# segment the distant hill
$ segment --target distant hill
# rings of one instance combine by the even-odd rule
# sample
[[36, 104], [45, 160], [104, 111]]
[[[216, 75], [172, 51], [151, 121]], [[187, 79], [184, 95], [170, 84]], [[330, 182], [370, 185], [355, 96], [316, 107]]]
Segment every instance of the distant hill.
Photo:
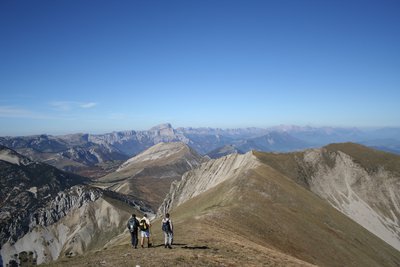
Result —
[[312, 147], [311, 144], [294, 137], [289, 134], [285, 132], [270, 132], [266, 134], [266, 135], [246, 140], [243, 142], [236, 145], [239, 150], [246, 152], [253, 150], [268, 152], [285, 152], [299, 150]]
[[126, 160], [128, 157], [116, 149], [110, 146], [105, 146], [101, 144], [96, 144], [89, 141], [89, 135], [85, 134], [73, 134], [75, 135], [55, 136], [44, 135], [20, 137], [0, 137], [0, 144], [15, 150], [35, 161], [43, 162], [51, 165], [63, 170], [79, 173], [80, 171], [85, 170], [107, 161]]
[[236, 153], [241, 154], [245, 153], [239, 149], [234, 145], [225, 145], [225, 146], [218, 148], [206, 154], [208, 156], [213, 159], [219, 158], [227, 155]]

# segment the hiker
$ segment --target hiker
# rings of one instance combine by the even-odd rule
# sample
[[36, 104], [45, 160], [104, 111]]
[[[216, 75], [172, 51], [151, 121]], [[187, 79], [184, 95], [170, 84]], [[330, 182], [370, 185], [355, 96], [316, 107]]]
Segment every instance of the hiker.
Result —
[[164, 219], [163, 217], [162, 224], [162, 230], [164, 233], [165, 241], [164, 243], [166, 248], [172, 249], [173, 232], [173, 226], [172, 222], [170, 218], [170, 214], [168, 213], [167, 212]]
[[144, 245], [144, 238], [147, 238], [147, 246], [150, 247], [151, 247], [150, 238], [150, 230], [151, 224], [149, 219], [148, 218], [147, 214], [144, 214], [144, 217], [140, 220], [139, 225], [139, 227], [141, 231], [141, 246], [143, 249]]
[[131, 243], [133, 248], [137, 249], [138, 239], [138, 232], [139, 222], [137, 219], [135, 214], [132, 214], [131, 218], [128, 221], [127, 226], [130, 232], [131, 236]]

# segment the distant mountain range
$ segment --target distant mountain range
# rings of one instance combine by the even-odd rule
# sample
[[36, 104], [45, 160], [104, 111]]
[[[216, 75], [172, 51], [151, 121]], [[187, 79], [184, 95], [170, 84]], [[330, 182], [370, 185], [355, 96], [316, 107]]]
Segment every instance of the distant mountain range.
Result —
[[[48, 163], [58, 168], [76, 173], [98, 177], [113, 171], [124, 161], [133, 156], [160, 142], [181, 142], [186, 144], [202, 155], [208, 154], [212, 157], [226, 155], [226, 147], [230, 146], [232, 151], [243, 153], [253, 150], [268, 152], [287, 152], [322, 146], [330, 143], [347, 142], [351, 141], [389, 152], [400, 154], [400, 128], [365, 129], [349, 128], [320, 127], [280, 126], [268, 128], [246, 128], [230, 129], [208, 128], [173, 128], [169, 123], [156, 126], [146, 131], [123, 131], [97, 135], [87, 134], [77, 134], [58, 136], [42, 135], [18, 137], [0, 137], [0, 144], [15, 150], [24, 155], [34, 160]], [[225, 146], [225, 153], [216, 153], [219, 149], [223, 151]], [[106, 163], [116, 161], [115, 166]]]

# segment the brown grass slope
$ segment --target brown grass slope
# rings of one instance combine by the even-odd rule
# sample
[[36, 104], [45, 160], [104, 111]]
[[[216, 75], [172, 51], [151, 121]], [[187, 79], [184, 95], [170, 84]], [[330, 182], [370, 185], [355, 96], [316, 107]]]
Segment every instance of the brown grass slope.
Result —
[[[376, 172], [379, 168], [383, 168], [397, 175], [400, 175], [400, 156], [390, 153], [370, 148], [354, 143], [338, 143], [336, 144], [331, 144], [322, 148], [322, 155], [326, 165], [329, 167], [333, 167], [334, 163], [330, 155], [333, 153], [342, 152], [350, 156], [354, 161], [356, 163], [363, 167], [368, 172]], [[280, 154], [274, 153], [254, 152], [254, 154], [260, 161], [274, 168], [298, 183], [307, 187], [308, 183], [307, 178], [313, 175], [313, 170], [301, 164], [305, 152], [282, 153]]]
[[400, 174], [400, 156], [398, 155], [382, 151], [366, 147], [358, 144], [352, 143], [340, 143], [336, 144], [332, 144], [325, 147], [328, 151], [338, 152], [336, 151], [341, 151], [355, 159], [355, 162], [360, 164], [362, 166], [368, 171], [373, 172], [382, 167], [398, 175]]
[[400, 197], [398, 193], [400, 189], [400, 156], [376, 150], [352, 143], [341, 143], [339, 144], [332, 144], [322, 148], [287, 154], [276, 154], [255, 152], [256, 157], [265, 164], [267, 164], [324, 199], [336, 208], [370, 231], [378, 236], [400, 251]]

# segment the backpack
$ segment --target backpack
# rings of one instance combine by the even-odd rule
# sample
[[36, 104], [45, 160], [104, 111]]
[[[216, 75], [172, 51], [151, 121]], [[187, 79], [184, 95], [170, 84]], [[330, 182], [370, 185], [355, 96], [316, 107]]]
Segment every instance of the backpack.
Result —
[[171, 221], [167, 220], [163, 222], [162, 227], [162, 231], [167, 232], [167, 233], [171, 232], [171, 229], [170, 222]]
[[131, 218], [128, 222], [128, 227], [130, 232], [134, 232], [136, 229], [137, 231], [138, 223], [137, 219], [133, 218]]
[[145, 219], [142, 219], [139, 224], [139, 226], [140, 230], [145, 231], [147, 230], [149, 226], [148, 225]]

